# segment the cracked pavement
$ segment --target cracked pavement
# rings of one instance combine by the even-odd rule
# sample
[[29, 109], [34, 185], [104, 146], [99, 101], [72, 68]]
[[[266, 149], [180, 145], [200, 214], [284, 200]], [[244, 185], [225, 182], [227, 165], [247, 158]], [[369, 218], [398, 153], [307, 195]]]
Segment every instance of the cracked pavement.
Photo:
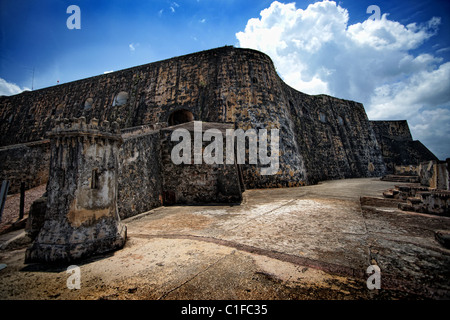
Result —
[[[382, 192], [398, 184], [370, 178], [330, 181], [307, 187], [283, 189], [246, 190], [243, 204], [234, 206], [187, 206], [162, 207], [124, 221], [128, 228], [128, 241], [122, 250], [89, 259], [78, 264], [81, 274], [81, 290], [68, 290], [66, 283], [69, 276], [65, 271], [68, 266], [24, 265], [24, 247], [0, 252], [0, 262], [8, 267], [0, 271], [0, 299], [175, 299], [179, 300], [212, 299], [234, 300], [281, 299], [450, 299], [450, 251], [439, 244], [434, 238], [436, 230], [450, 230], [450, 218], [399, 211], [395, 206], [362, 203], [361, 197], [382, 197]], [[381, 290], [368, 290], [366, 268], [376, 263], [381, 269]]]

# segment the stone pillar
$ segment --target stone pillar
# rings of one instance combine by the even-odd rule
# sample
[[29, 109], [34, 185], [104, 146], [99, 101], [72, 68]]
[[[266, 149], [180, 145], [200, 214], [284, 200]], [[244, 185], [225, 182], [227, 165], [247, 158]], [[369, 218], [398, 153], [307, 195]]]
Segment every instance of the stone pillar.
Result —
[[49, 180], [47, 187], [47, 206], [44, 224], [35, 240], [26, 252], [25, 262], [69, 262], [122, 248], [126, 240], [126, 227], [120, 221], [117, 208], [118, 180], [118, 160], [119, 148], [122, 142], [118, 125], [115, 121], [111, 125], [106, 121], [100, 126], [95, 118], [87, 125], [85, 117], [79, 119], [58, 121], [53, 131], [49, 134], [51, 141], [51, 158]]

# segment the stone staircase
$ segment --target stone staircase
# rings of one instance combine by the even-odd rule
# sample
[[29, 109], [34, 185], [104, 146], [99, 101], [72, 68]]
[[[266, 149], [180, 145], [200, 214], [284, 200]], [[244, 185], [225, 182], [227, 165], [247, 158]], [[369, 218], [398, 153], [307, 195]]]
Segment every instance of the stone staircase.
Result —
[[403, 175], [387, 175], [383, 177], [380, 179], [383, 181], [397, 182], [402, 183], [417, 183], [421, 180], [419, 180], [419, 176]]
[[433, 189], [415, 184], [407, 185], [397, 186], [382, 193], [384, 197], [390, 199], [399, 199], [398, 208], [404, 211], [409, 211], [446, 216], [450, 216], [449, 206], [450, 208], [450, 191]]

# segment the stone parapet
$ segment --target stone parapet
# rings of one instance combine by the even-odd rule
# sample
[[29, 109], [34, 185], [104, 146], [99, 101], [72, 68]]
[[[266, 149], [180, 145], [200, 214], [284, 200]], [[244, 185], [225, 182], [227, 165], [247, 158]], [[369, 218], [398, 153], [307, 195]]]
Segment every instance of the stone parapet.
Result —
[[107, 139], [111, 140], [122, 141], [121, 134], [119, 124], [115, 121], [111, 123], [109, 121], [105, 120], [100, 123], [98, 119], [93, 118], [88, 124], [85, 117], [81, 117], [79, 118], [75, 118], [71, 120], [67, 119], [58, 119], [55, 121], [55, 125], [52, 131], [47, 134], [49, 138], [61, 138], [75, 136], [87, 136]]
[[55, 128], [49, 135], [51, 142], [51, 158], [49, 178], [47, 189], [47, 204], [44, 223], [31, 247], [26, 252], [25, 262], [69, 262], [114, 250], [123, 246], [126, 240], [126, 227], [120, 221], [117, 206], [119, 159], [119, 147], [122, 140], [118, 126], [104, 121], [101, 126], [94, 118], [88, 125], [82, 117], [77, 119], [58, 121]]

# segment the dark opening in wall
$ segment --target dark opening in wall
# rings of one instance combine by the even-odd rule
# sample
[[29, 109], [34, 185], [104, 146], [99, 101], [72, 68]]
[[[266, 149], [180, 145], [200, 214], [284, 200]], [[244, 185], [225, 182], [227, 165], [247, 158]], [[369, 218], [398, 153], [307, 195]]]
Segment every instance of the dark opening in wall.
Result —
[[98, 169], [94, 169], [92, 170], [91, 185], [91, 189], [98, 189], [99, 187], [99, 182]]
[[113, 107], [118, 106], [120, 106], [125, 105], [128, 101], [129, 96], [127, 92], [121, 91], [123, 92], [119, 92], [119, 93], [114, 99], [113, 103]]
[[92, 108], [93, 104], [93, 100], [92, 98], [88, 98], [85, 102], [84, 106], [84, 110], [90, 110]]
[[326, 115], [324, 113], [320, 112], [319, 115], [319, 119], [322, 123], [326, 123], [327, 121]]
[[169, 118], [168, 122], [169, 126], [172, 126], [180, 124], [189, 122], [194, 121], [194, 118], [193, 113], [187, 110], [179, 110], [174, 112], [169, 116]]
[[291, 109], [294, 109], [294, 105], [292, 101], [290, 99], [289, 101], [289, 105]]

